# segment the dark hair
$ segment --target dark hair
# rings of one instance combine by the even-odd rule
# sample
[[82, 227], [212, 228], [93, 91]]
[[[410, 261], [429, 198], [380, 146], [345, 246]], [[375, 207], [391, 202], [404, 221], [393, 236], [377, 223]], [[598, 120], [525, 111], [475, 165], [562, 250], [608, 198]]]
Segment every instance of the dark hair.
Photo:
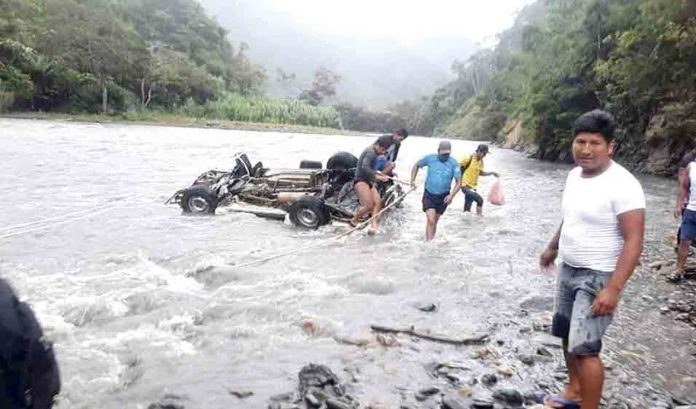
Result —
[[395, 133], [395, 135], [403, 136], [405, 140], [409, 135], [408, 131], [404, 128], [400, 128], [402, 129], [398, 129]]
[[380, 136], [374, 143], [374, 145], [378, 145], [386, 149], [387, 149], [391, 146], [393, 142], [390, 136]]
[[483, 153], [487, 153], [489, 152], [489, 148], [488, 145], [484, 144], [479, 144], [476, 151], [479, 152]]
[[614, 138], [614, 133], [617, 125], [613, 116], [606, 111], [598, 110], [593, 110], [582, 115], [573, 123], [573, 135], [574, 137], [581, 133], [596, 133], [602, 135], [607, 142], [612, 142]]

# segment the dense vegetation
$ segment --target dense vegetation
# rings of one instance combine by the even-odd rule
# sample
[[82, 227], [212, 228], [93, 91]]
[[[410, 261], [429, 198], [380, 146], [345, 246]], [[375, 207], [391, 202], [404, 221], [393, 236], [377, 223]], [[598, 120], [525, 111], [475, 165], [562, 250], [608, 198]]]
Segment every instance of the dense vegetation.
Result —
[[571, 136], [570, 129], [573, 120], [581, 113], [594, 108], [603, 108], [615, 114], [621, 126], [618, 138], [620, 158], [644, 170], [660, 173], [671, 173], [679, 156], [696, 145], [696, 3], [692, 0], [540, 0], [522, 10], [513, 27], [501, 34], [499, 44], [495, 49], [481, 51], [465, 62], [453, 65], [458, 78], [439, 90], [421, 107], [415, 125], [427, 133], [475, 139], [503, 139], [515, 127], [515, 142], [534, 146], [534, 154], [542, 159], [566, 160]]
[[293, 101], [272, 101], [260, 98], [265, 80], [265, 72], [247, 57], [245, 45], [235, 50], [226, 37], [227, 33], [214, 20], [210, 19], [196, 0], [0, 0], [0, 110], [30, 110], [72, 112], [120, 112], [138, 110], [153, 110], [209, 115], [222, 119], [294, 123], [323, 126], [339, 126], [337, 112], [329, 108], [316, 108]]

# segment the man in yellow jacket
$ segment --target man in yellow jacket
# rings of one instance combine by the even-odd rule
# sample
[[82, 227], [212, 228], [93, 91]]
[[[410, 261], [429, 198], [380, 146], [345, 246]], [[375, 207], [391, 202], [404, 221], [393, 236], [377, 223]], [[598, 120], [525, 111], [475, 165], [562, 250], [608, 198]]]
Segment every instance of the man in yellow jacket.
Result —
[[484, 171], [484, 157], [489, 153], [489, 147], [484, 144], [480, 144], [474, 154], [465, 156], [461, 159], [460, 164], [462, 175], [462, 191], [465, 196], [464, 212], [470, 212], [473, 201], [477, 203], [477, 207], [476, 211], [478, 215], [482, 215], [483, 199], [476, 191], [478, 183], [479, 176], [494, 176], [499, 177], [499, 174], [495, 172], [488, 172]]

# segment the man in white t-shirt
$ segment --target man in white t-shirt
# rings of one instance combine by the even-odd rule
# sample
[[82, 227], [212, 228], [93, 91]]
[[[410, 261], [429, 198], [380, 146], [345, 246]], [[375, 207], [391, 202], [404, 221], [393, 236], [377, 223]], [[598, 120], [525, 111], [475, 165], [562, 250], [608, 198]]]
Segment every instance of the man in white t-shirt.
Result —
[[675, 217], [682, 219], [679, 234], [679, 244], [677, 254], [677, 270], [676, 274], [673, 278], [674, 281], [681, 279], [685, 272], [685, 268], [690, 246], [696, 238], [696, 157], [690, 157], [691, 161], [687, 163], [679, 179], [679, 193], [675, 213]]
[[601, 338], [611, 321], [623, 288], [636, 267], [643, 248], [645, 198], [640, 183], [632, 174], [612, 160], [614, 149], [613, 136], [616, 125], [612, 116], [604, 111], [595, 110], [579, 117], [574, 124], [572, 151], [577, 166], [568, 175], [562, 201], [563, 220], [559, 229], [540, 258], [540, 266], [545, 269], [551, 268], [560, 250], [561, 262], [552, 331], [554, 335], [562, 338], [570, 381], [563, 394], [545, 396], [542, 401], [547, 407], [594, 409], [599, 407], [604, 379], [604, 368], [599, 356], [602, 346]]

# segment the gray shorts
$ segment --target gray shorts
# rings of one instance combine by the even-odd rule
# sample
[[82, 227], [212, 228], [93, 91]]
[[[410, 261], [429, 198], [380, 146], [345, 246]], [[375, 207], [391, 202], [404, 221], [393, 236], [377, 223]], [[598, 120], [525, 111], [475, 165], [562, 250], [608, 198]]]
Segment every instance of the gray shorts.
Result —
[[611, 273], [582, 268], [576, 268], [562, 263], [559, 272], [552, 330], [553, 335], [567, 340], [569, 353], [582, 356], [595, 356], [599, 354], [602, 348], [602, 338], [614, 315], [594, 316], [590, 309], [597, 293], [606, 286], [611, 277]]

